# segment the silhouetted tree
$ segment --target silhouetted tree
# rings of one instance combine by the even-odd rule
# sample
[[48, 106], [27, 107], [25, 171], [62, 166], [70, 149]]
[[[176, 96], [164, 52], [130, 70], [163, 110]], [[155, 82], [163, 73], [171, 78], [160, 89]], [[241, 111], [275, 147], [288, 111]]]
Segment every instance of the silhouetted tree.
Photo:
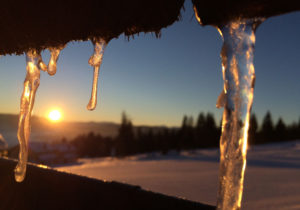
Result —
[[119, 130], [118, 135], [116, 139], [116, 153], [118, 156], [122, 156], [132, 154], [134, 151], [134, 146], [135, 148], [134, 141], [134, 136], [133, 127], [131, 121], [127, 116], [125, 112], [123, 112], [122, 115], [121, 124]]
[[215, 120], [213, 114], [209, 113], [207, 113], [205, 122], [204, 131], [204, 135], [206, 143], [205, 146], [210, 147], [217, 147], [219, 146], [219, 142], [220, 132], [218, 128], [216, 126]]
[[75, 148], [79, 157], [97, 157], [108, 156], [110, 155], [111, 147], [111, 139], [107, 137], [105, 138], [104, 138], [100, 135], [96, 135], [92, 132], [91, 132], [87, 135], [80, 135], [71, 141], [71, 143]]
[[272, 117], [270, 112], [268, 111], [263, 119], [261, 133], [261, 138], [259, 143], [263, 143], [270, 142], [273, 140], [274, 140], [274, 129]]
[[287, 134], [285, 138], [285, 139], [292, 140], [299, 139], [300, 135], [299, 137], [299, 128], [297, 123], [293, 122], [292, 124], [287, 127], [287, 132], [286, 132]]
[[296, 137], [298, 139], [300, 139], [300, 119], [299, 117], [298, 123]]
[[285, 140], [285, 139], [287, 136], [286, 130], [286, 126], [284, 122], [280, 117], [275, 127], [275, 131], [274, 132], [275, 136], [274, 140], [277, 141], [281, 141]]
[[193, 118], [191, 117], [187, 117], [186, 114], [183, 118], [182, 124], [181, 128], [179, 132], [179, 150], [182, 149], [189, 149], [193, 147], [194, 141], [194, 135], [193, 122]]
[[205, 143], [206, 145], [205, 138], [205, 128], [206, 120], [205, 116], [203, 112], [201, 112], [198, 116], [198, 117], [195, 129], [196, 145], [198, 147], [204, 147]]
[[258, 124], [257, 119], [255, 114], [253, 114], [255, 113], [251, 114], [249, 126], [248, 135], [248, 141], [250, 145], [256, 144], [257, 142], [257, 138]]
[[289, 139], [290, 140], [300, 139], [300, 119], [299, 117], [298, 123], [293, 123], [292, 125], [288, 126], [287, 127]]
[[[95, 135], [94, 133], [90, 133], [87, 135], [80, 135], [70, 142], [77, 149], [78, 157], [91, 157], [110, 156], [112, 149], [116, 152], [116, 155], [121, 156], [129, 155], [139, 153], [144, 153], [156, 151], [159, 151], [163, 154], [167, 154], [169, 150], [174, 149], [178, 151], [185, 149], [189, 149], [211, 147], [218, 147], [221, 131], [221, 127], [216, 124], [213, 114], [209, 113], [205, 114], [203, 112], [199, 113], [196, 123], [194, 126], [193, 118], [185, 115], [182, 120], [181, 128], [154, 128], [140, 127], [136, 128], [136, 135], [131, 121], [123, 111], [118, 134], [114, 139], [109, 138], [105, 138], [100, 135]], [[249, 144], [258, 144], [279, 141], [291, 140], [300, 138], [300, 121], [291, 125], [286, 126], [283, 120], [280, 118], [276, 124], [275, 129], [273, 123], [271, 113], [267, 112], [263, 119], [260, 130], [259, 127], [258, 122], [255, 114], [251, 114], [248, 134], [249, 138]]]

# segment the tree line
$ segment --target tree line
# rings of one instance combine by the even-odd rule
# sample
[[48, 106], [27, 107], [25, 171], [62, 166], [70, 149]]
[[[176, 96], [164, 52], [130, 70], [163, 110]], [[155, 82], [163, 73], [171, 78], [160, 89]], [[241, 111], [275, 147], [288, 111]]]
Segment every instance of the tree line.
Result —
[[[181, 127], [177, 128], [169, 128], [165, 127], [161, 128], [141, 127], [134, 127], [131, 121], [125, 113], [123, 113], [121, 123], [116, 137], [104, 137], [90, 133], [86, 135], [82, 135], [78, 136], [69, 142], [76, 148], [78, 157], [126, 156], [141, 153], [146, 153], [158, 151], [165, 155], [170, 150], [174, 150], [178, 151], [202, 148], [214, 148], [219, 147], [219, 141], [221, 133], [221, 123], [217, 124], [212, 113], [206, 113], [201, 112], [198, 116], [196, 121], [190, 116], [184, 116], [182, 122]], [[300, 139], [300, 118], [298, 123], [293, 123], [287, 126], [281, 117], [275, 124], [273, 121], [271, 113], [267, 112], [259, 126], [255, 113], [251, 115], [248, 137], [249, 135], [249, 145]]]

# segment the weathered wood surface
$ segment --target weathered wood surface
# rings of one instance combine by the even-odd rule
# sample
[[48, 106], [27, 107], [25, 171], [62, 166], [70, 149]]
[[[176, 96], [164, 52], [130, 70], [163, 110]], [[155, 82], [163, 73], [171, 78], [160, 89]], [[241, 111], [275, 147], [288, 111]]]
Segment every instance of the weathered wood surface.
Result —
[[215, 209], [215, 207], [194, 202], [144, 190], [139, 187], [115, 182], [107, 182], [76, 175], [60, 172], [52, 169], [48, 169], [29, 164], [26, 177], [23, 183], [16, 183], [13, 174], [16, 161], [4, 159], [0, 159], [0, 195], [1, 199], [0, 206], [0, 210], [49, 210], [58, 209], [67, 210], [88, 210], [92, 209], [115, 210], [146, 210], [150, 209], [193, 210], [210, 210]]
[[260, 17], [265, 18], [299, 10], [300, 10], [300, 0], [192, 0], [202, 25], [212, 25], [219, 26], [229, 21], [234, 19], [245, 18], [258, 18]]
[[95, 36], [100, 36], [108, 40], [117, 37], [123, 33], [128, 36], [143, 32], [153, 32], [159, 35], [161, 29], [170, 25], [179, 19], [180, 15], [180, 11], [183, 6], [184, 0], [92, 0], [77, 1], [69, 0], [45, 0], [41, 1], [29, 0], [10, 0], [8, 1], [1, 1], [0, 14], [0, 54], [9, 54], [13, 53], [20, 54], [27, 51], [31, 48], [41, 50], [50, 47], [60, 46], [70, 41], [79, 40], [87, 40]]

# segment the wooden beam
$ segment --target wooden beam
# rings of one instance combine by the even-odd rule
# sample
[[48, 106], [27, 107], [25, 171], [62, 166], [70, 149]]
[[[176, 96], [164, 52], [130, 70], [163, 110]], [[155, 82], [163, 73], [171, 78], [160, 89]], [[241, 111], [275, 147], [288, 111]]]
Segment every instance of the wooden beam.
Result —
[[152, 192], [144, 190], [139, 187], [115, 182], [108, 182], [57, 171], [49, 168], [44, 168], [31, 164], [28, 165], [26, 178], [21, 184], [14, 181], [14, 168], [17, 162], [13, 160], [5, 159], [0, 159], [0, 197], [1, 195], [0, 209], [10, 210], [14, 209], [21, 210], [49, 210], [57, 209], [84, 210], [88, 209], [121, 210], [148, 210], [152, 209], [193, 210], [210, 210], [215, 209], [215, 207]]

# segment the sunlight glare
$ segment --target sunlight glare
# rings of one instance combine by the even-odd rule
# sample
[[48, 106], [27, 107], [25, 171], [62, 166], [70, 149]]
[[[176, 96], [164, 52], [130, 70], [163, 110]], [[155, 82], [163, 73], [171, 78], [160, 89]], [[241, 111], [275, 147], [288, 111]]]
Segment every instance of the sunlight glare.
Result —
[[61, 118], [61, 112], [58, 110], [52, 110], [52, 112], [51, 110], [48, 116], [48, 117], [50, 120], [55, 122], [60, 120]]

